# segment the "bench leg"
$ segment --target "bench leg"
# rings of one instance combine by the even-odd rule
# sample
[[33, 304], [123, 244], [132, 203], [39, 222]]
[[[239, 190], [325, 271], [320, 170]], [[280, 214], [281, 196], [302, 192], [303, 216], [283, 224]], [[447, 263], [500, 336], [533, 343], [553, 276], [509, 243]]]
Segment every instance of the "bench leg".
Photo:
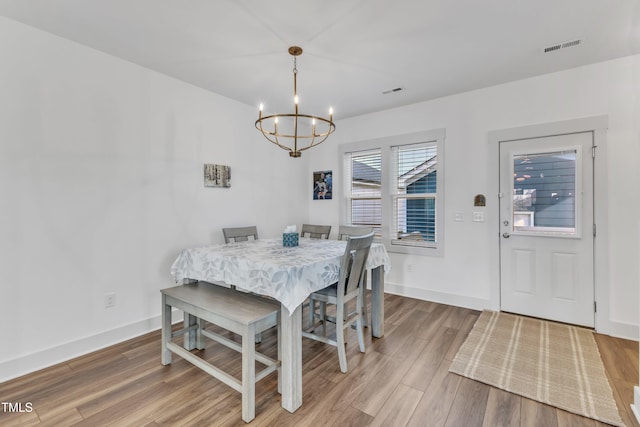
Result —
[[172, 332], [172, 307], [166, 303], [166, 297], [163, 293], [162, 298], [162, 326], [161, 349], [161, 360], [163, 365], [171, 364], [172, 360], [172, 355], [171, 351], [167, 349], [167, 343], [171, 340]]
[[197, 323], [198, 327], [196, 333], [196, 347], [198, 350], [202, 350], [205, 348], [202, 330], [205, 326], [205, 322], [202, 318], [197, 318]]
[[242, 338], [242, 420], [248, 423], [255, 418], [255, 328], [255, 324], [250, 324], [244, 331]]
[[[184, 334], [184, 342], [183, 347], [187, 350], [193, 350], [196, 346], [196, 331], [192, 330]], [[184, 327], [187, 328], [196, 325], [197, 319], [196, 317], [184, 311]]]

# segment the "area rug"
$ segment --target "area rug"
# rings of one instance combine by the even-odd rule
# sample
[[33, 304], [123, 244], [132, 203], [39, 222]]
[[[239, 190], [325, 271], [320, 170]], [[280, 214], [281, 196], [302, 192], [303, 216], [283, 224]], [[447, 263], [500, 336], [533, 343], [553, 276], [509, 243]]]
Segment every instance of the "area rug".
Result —
[[616, 426], [623, 426], [600, 356], [592, 331], [582, 328], [498, 312], [483, 311], [466, 340], [458, 351], [449, 371], [558, 408]]

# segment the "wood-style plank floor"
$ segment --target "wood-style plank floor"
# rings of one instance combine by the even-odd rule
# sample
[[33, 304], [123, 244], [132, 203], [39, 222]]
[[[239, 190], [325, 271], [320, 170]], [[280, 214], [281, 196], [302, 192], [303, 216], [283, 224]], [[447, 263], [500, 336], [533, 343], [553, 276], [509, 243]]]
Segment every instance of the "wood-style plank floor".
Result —
[[[257, 384], [256, 391], [256, 417], [251, 426], [312, 426], [325, 425], [360, 426], [599, 426], [603, 424], [449, 373], [447, 369], [480, 313], [476, 311], [386, 294], [385, 299], [385, 336], [379, 340], [368, 338], [366, 354], [359, 353], [355, 331], [349, 332], [348, 355], [349, 373], [340, 374], [335, 347], [303, 339], [303, 406], [293, 414], [282, 409], [276, 389], [277, 377], [274, 373]], [[156, 331], [85, 356], [0, 384], [0, 401], [25, 404], [31, 402], [32, 412], [14, 413], [0, 409], [0, 426], [225, 426], [242, 425], [240, 394], [174, 355], [173, 365], [163, 366], [160, 362], [160, 333]], [[638, 376], [638, 342], [597, 335], [597, 341], [621, 416], [628, 427], [638, 425], [630, 409]], [[239, 376], [240, 359], [237, 353], [211, 342], [201, 353], [206, 359]], [[276, 347], [275, 332], [267, 330], [259, 347], [262, 352], [275, 356]]]

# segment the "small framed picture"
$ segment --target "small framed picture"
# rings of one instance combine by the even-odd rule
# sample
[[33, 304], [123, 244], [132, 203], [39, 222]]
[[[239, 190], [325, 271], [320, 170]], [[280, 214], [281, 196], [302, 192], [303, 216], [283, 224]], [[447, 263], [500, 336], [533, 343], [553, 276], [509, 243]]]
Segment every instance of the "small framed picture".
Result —
[[332, 170], [322, 171], [313, 172], [313, 200], [328, 200], [332, 199]]
[[230, 167], [224, 165], [204, 164], [204, 187], [214, 187], [229, 188], [231, 185], [231, 176]]

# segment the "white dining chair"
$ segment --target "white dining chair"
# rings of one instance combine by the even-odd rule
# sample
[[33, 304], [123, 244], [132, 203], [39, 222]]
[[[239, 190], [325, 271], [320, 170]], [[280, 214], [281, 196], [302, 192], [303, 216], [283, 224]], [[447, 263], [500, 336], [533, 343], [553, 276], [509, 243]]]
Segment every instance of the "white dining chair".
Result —
[[[247, 226], [243, 227], [235, 227], [223, 228], [222, 230], [225, 241], [225, 243], [231, 243], [236, 242], [249, 241], [249, 236], [254, 240], [258, 240], [258, 234], [256, 226]], [[232, 284], [228, 284], [231, 289], [236, 289], [236, 286]]]
[[360, 236], [368, 234], [373, 231], [373, 227], [361, 226], [356, 226], [340, 225], [338, 233], [338, 240], [346, 240], [350, 236]]
[[307, 237], [319, 239], [328, 239], [330, 234], [331, 229], [331, 225], [319, 225], [303, 224], [301, 231], [301, 237]]
[[225, 243], [237, 242], [244, 241], [248, 241], [250, 236], [254, 240], [258, 240], [258, 234], [256, 226], [249, 226], [245, 227], [224, 228], [222, 229], [225, 241]]
[[[374, 228], [367, 226], [358, 226], [340, 225], [338, 232], [338, 240], [346, 240], [350, 237], [355, 236], [360, 236], [368, 234], [372, 232]], [[363, 306], [362, 305], [363, 325], [364, 327], [368, 327], [368, 316], [366, 298], [365, 298], [367, 287], [367, 280], [368, 274], [366, 270], [363, 275], [363, 283], [361, 287]]]
[[[224, 237], [226, 243], [240, 242], [252, 240], [258, 240], [257, 226], [246, 226], [244, 227], [231, 227], [222, 229]], [[259, 343], [262, 341], [262, 337], [261, 332], [257, 332], [255, 336], [255, 343]], [[234, 290], [238, 290], [235, 284], [229, 284], [229, 287]]]
[[[360, 351], [365, 352], [362, 311], [363, 301], [361, 289], [363, 275], [365, 271], [365, 265], [375, 233], [370, 233], [363, 236], [349, 237], [344, 254], [341, 259], [339, 279], [337, 283], [311, 294], [309, 308], [312, 313], [312, 322], [308, 329], [301, 331], [304, 337], [326, 343], [337, 347], [340, 369], [344, 373], [348, 372], [345, 345], [345, 332], [350, 326], [355, 324], [357, 332]], [[336, 327], [336, 338], [332, 339], [326, 336], [326, 324], [327, 320], [326, 309], [327, 304], [335, 305], [336, 313], [335, 319]], [[355, 310], [349, 314], [345, 308], [347, 303], [355, 299]], [[321, 321], [322, 335], [315, 332]], [[319, 312], [316, 312], [316, 303], [320, 303]]]

